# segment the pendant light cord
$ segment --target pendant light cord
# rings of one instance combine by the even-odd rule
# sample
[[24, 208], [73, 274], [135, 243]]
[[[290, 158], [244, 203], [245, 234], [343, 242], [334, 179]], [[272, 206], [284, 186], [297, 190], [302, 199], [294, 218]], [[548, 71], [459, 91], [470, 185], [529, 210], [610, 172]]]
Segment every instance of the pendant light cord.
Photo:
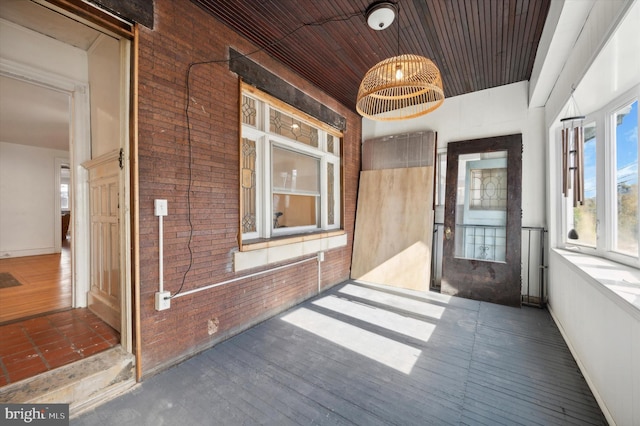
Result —
[[400, 54], [400, 22], [401, 24], [400, 17], [400, 13], [401, 9], [399, 3], [396, 3], [397, 7], [398, 18], [397, 21], [397, 56], [401, 55]]

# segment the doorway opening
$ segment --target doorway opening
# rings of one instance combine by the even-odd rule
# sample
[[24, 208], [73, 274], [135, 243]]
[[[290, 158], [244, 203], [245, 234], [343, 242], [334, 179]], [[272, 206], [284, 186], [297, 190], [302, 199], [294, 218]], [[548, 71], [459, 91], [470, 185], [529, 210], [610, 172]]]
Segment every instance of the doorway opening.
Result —
[[[95, 227], [93, 219], [98, 214], [92, 206], [92, 190], [88, 183], [92, 167], [96, 164], [128, 152], [129, 79], [130, 41], [48, 3], [20, 0], [3, 6], [0, 12], [0, 22], [9, 47], [3, 46], [0, 64], [1, 124], [0, 144], [2, 167], [0, 179], [11, 184], [2, 186], [0, 193], [0, 272], [13, 277], [13, 284], [4, 289], [0, 282], [0, 326], [3, 335], [10, 336], [3, 344], [0, 360], [4, 365], [0, 387], [42, 372], [42, 365], [35, 366], [37, 360], [50, 370], [120, 344], [126, 352], [131, 353], [131, 312], [128, 246], [129, 219], [123, 212], [128, 210], [129, 174], [126, 167], [118, 168], [115, 179], [115, 218], [120, 226], [111, 229], [109, 244], [106, 251], [97, 250], [94, 240], [100, 229]], [[117, 297], [109, 300], [116, 305], [117, 318], [104, 318], [99, 310], [89, 304], [89, 294], [102, 273], [98, 268], [109, 257], [110, 289]], [[8, 367], [9, 360], [15, 361], [16, 370]], [[40, 346], [48, 340], [50, 347]]]

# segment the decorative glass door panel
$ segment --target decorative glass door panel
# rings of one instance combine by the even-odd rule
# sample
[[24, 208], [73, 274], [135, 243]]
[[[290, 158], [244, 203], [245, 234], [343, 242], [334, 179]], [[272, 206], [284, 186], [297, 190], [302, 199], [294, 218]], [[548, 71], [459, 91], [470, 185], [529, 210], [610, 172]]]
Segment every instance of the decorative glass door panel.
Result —
[[507, 152], [502, 150], [497, 152], [466, 154], [458, 156], [457, 205], [456, 232], [455, 253], [456, 258], [474, 259], [497, 262], [504, 262], [506, 258], [506, 222], [507, 200]]

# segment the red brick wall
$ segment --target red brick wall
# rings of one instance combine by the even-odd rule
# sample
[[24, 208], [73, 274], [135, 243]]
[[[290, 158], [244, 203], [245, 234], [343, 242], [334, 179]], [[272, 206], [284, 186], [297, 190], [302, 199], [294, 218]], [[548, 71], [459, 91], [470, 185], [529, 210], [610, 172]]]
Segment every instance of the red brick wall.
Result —
[[[165, 368], [317, 293], [317, 263], [313, 261], [172, 300], [170, 309], [158, 312], [154, 308], [154, 294], [158, 289], [158, 220], [153, 213], [153, 199], [168, 199], [169, 215], [164, 218], [164, 288], [174, 294], [180, 288], [189, 264], [189, 204], [193, 228], [191, 243], [193, 262], [184, 280], [183, 291], [205, 286], [246, 274], [232, 272], [232, 256], [238, 249], [237, 239], [239, 216], [238, 77], [229, 70], [225, 61], [192, 67], [190, 100], [191, 142], [189, 146], [185, 112], [187, 68], [191, 62], [226, 59], [229, 46], [242, 52], [254, 51], [255, 47], [188, 1], [155, 0], [155, 30], [141, 28], [139, 42], [139, 127], [140, 273], [141, 361], [143, 378]], [[322, 266], [322, 287], [326, 288], [343, 281], [349, 276], [360, 158], [360, 117], [262, 52], [250, 58], [345, 117], [348, 123], [344, 139], [344, 227], [348, 234], [348, 247], [327, 251]], [[193, 167], [189, 170], [189, 150]]]

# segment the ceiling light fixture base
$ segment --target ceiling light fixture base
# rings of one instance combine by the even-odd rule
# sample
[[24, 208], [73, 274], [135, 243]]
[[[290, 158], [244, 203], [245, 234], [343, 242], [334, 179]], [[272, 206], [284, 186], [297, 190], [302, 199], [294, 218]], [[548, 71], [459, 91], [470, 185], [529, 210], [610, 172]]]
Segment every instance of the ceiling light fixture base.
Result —
[[368, 26], [374, 30], [378, 31], [386, 29], [394, 22], [397, 12], [397, 8], [394, 3], [387, 1], [380, 1], [372, 4], [368, 7], [365, 14]]

